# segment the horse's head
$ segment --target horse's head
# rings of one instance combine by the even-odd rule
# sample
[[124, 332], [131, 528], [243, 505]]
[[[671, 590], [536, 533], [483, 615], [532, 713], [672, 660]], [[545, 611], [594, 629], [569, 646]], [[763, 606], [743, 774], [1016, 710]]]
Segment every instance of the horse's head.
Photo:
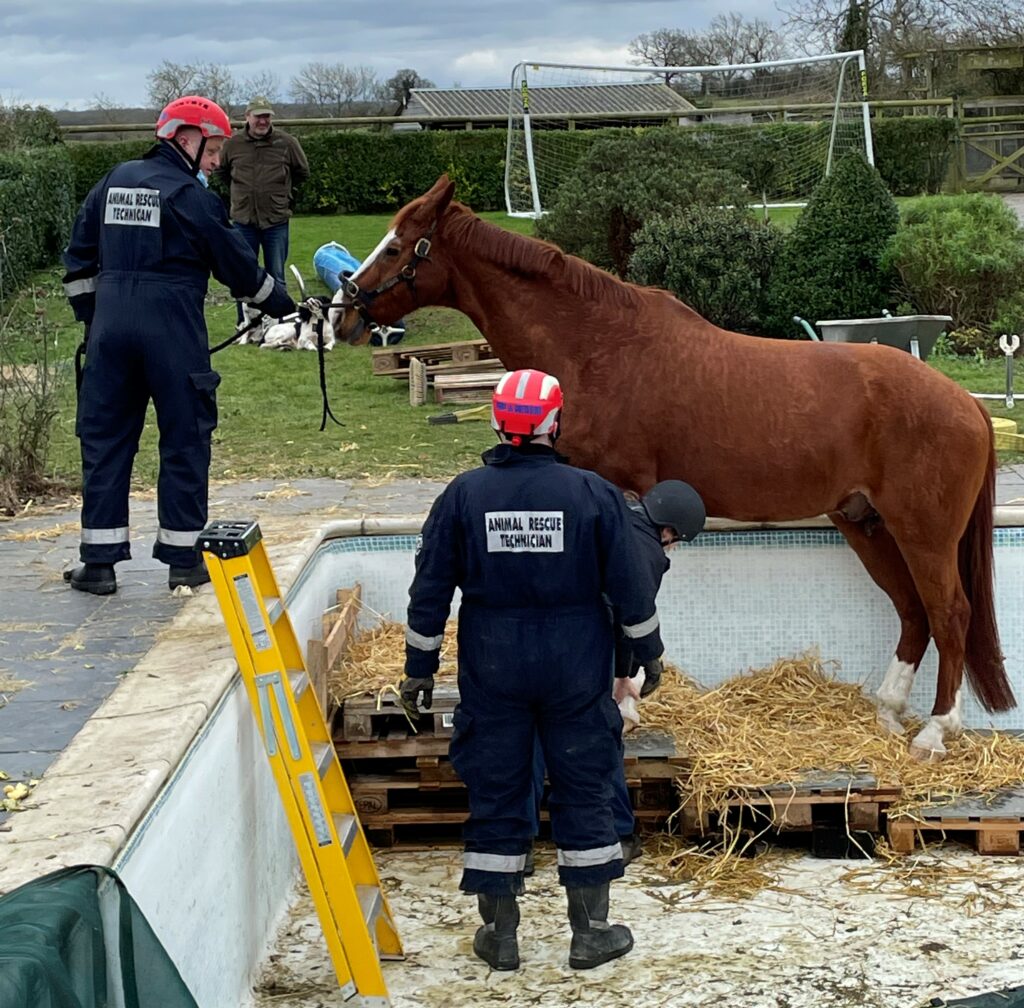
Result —
[[443, 174], [427, 193], [411, 202], [398, 212], [389, 231], [352, 276], [342, 282], [332, 301], [330, 315], [336, 338], [354, 345], [365, 344], [370, 337], [371, 324], [388, 325], [424, 304], [435, 303], [447, 284], [447, 271], [431, 256], [431, 242], [441, 217], [451, 200], [455, 185]]

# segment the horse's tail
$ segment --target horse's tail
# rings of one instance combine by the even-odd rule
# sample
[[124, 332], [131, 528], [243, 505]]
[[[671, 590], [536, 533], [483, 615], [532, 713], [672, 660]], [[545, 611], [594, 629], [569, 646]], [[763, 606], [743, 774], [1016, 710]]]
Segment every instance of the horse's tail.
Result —
[[974, 692], [985, 709], [990, 712], [1005, 711], [1014, 707], [1016, 702], [1006, 674], [995, 616], [994, 594], [993, 534], [996, 473], [996, 458], [990, 420], [985, 407], [977, 403], [989, 429], [989, 457], [984, 481], [975, 502], [971, 518], [959, 544], [959, 567], [962, 584], [970, 605], [970, 616], [966, 634], [965, 661], [968, 678]]

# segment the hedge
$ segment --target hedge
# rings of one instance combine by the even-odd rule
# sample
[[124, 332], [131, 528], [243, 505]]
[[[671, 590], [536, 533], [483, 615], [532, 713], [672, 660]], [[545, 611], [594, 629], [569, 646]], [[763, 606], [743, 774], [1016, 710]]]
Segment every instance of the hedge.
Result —
[[65, 146], [52, 146], [23, 151], [0, 152], [0, 230], [4, 239], [0, 246], [0, 303], [26, 281], [32, 270], [55, 262], [69, 237], [75, 211], [73, 170]]
[[82, 203], [93, 186], [120, 162], [137, 159], [155, 143], [153, 136], [142, 139], [111, 142], [77, 142], [66, 145], [74, 170], [74, 181], [76, 206]]
[[[456, 197], [479, 211], [504, 209], [505, 129], [386, 133], [355, 130], [301, 132], [301, 141], [310, 163], [311, 179], [297, 192], [296, 211], [302, 213], [373, 213], [394, 211], [429, 188], [444, 171], [457, 183]], [[899, 196], [938, 191], [946, 175], [955, 123], [950, 119], [903, 117], [872, 120], [878, 169], [891, 190]], [[133, 141], [78, 143], [68, 145], [75, 168], [75, 196], [80, 203], [94, 183], [119, 161], [139, 157], [153, 141], [149, 138]], [[822, 123], [789, 123], [754, 128], [781, 155], [771, 187], [783, 193], [791, 186], [790, 175], [803, 166], [785, 155], [789, 151], [802, 158], [805, 145], [796, 141], [804, 134], [822, 134], [825, 128]], [[536, 150], [556, 140], [565, 176], [596, 140], [608, 136], [622, 136], [623, 126], [590, 130], [533, 132]], [[745, 176], [757, 171], [757, 144], [750, 144], [750, 164], [723, 164]], [[718, 132], [749, 131], [752, 127], [717, 127]], [[706, 148], [695, 135], [694, 140], [706, 154]]]
[[872, 133], [876, 168], [894, 196], [911, 196], [940, 193], [946, 179], [957, 129], [956, 121], [950, 118], [930, 117], [899, 117], [872, 119]]

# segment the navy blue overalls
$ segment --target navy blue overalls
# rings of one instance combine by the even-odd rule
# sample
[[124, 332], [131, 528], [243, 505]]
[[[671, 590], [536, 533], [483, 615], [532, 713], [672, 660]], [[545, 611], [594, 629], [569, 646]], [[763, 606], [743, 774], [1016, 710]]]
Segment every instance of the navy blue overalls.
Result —
[[81, 443], [83, 474], [81, 560], [105, 565], [130, 558], [128, 504], [131, 471], [149, 400], [153, 400], [159, 430], [158, 533], [153, 555], [167, 564], [189, 567], [198, 561], [192, 545], [206, 523], [211, 434], [217, 424], [215, 389], [221, 379], [211, 368], [203, 305], [211, 272], [237, 296], [258, 304], [281, 295], [238, 232], [229, 223], [221, 200], [196, 180], [177, 147], [162, 141], [141, 159], [120, 164], [92, 189], [79, 212], [65, 254], [65, 289], [77, 319], [88, 326], [87, 358], [79, 398], [76, 431]]
[[623, 874], [621, 850], [610, 807], [611, 780], [621, 765], [621, 717], [612, 697], [613, 628], [606, 599], [611, 602], [642, 661], [662, 654], [654, 596], [637, 589], [643, 582], [622, 493], [596, 474], [567, 466], [551, 448], [501, 445], [484, 455], [485, 466], [458, 476], [436, 501], [425, 524], [408, 606], [406, 676], [425, 677], [434, 674], [455, 587], [462, 588], [458, 635], [460, 703], [455, 713], [450, 759], [469, 792], [470, 816], [464, 828], [465, 850], [461, 888], [470, 893], [512, 894], [521, 888], [526, 855], [534, 835], [532, 766], [535, 740], [540, 742], [551, 783], [549, 802], [561, 884], [574, 888], [599, 885]]
[[[630, 526], [634, 533], [638, 554], [640, 575], [642, 579], [641, 592], [655, 597], [670, 563], [661, 541], [659, 528], [653, 524], [639, 501], [627, 501]], [[611, 807], [616, 831], [619, 837], [628, 837], [635, 832], [635, 819], [623, 765], [620, 760], [617, 772], [612, 781]], [[617, 676], [629, 676], [642, 663], [635, 657], [632, 640], [619, 627], [615, 643], [615, 672]], [[539, 829], [540, 808], [545, 774], [543, 755], [538, 746], [534, 762], [534, 813], [533, 826], [535, 834]]]

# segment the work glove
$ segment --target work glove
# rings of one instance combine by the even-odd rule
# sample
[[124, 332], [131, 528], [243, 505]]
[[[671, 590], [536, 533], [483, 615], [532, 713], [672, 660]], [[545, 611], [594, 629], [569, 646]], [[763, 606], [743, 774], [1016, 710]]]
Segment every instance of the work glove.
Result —
[[422, 678], [403, 678], [399, 686], [399, 692], [404, 706], [412, 712], [416, 711], [420, 695], [422, 694], [422, 709], [427, 710], [431, 709], [434, 683], [433, 676]]
[[659, 687], [663, 671], [663, 664], [661, 658], [654, 658], [643, 664], [645, 675], [645, 679], [640, 691], [641, 698], [645, 698], [652, 693]]

